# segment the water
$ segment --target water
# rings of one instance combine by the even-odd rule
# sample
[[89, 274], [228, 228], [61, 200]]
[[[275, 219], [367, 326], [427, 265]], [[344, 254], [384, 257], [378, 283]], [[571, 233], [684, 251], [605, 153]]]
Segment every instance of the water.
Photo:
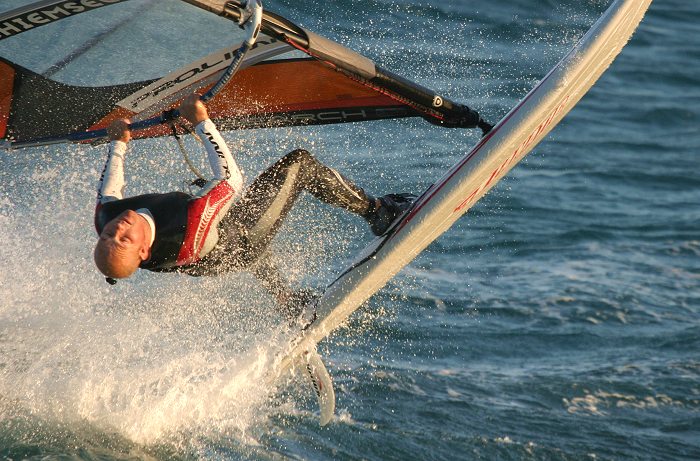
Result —
[[[294, 379], [267, 395], [257, 383], [273, 353], [279, 322], [272, 303], [250, 277], [242, 273], [209, 280], [146, 273], [110, 288], [98, 277], [91, 263], [93, 189], [104, 156], [100, 149], [65, 147], [38, 149], [0, 156], [0, 261], [0, 457], [11, 459], [277, 459], [700, 460], [700, 176], [698, 172], [700, 85], [700, 2], [656, 0], [639, 30], [612, 67], [556, 130], [492, 192], [399, 275], [320, 348], [336, 384], [338, 415], [327, 428], [319, 428], [312, 394], [303, 381]], [[368, 2], [267, 2], [267, 7], [367, 54], [388, 68], [478, 108], [492, 121], [502, 116], [565, 52], [605, 8], [607, 1], [556, 1], [424, 2], [376, 0]], [[288, 129], [227, 134], [249, 178], [282, 153], [305, 146], [373, 192], [424, 189], [476, 141], [476, 134], [441, 130], [415, 119], [309, 129]], [[359, 221], [304, 200], [275, 245], [292, 282], [321, 287], [370, 236]], [[130, 193], [178, 187], [185, 173], [169, 141], [136, 144], [130, 158], [128, 184]]]

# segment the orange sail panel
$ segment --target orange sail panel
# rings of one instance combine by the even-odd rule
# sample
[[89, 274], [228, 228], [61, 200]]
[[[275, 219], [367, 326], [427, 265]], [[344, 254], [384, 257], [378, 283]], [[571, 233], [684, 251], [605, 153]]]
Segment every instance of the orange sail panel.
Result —
[[331, 109], [356, 107], [398, 105], [394, 100], [359, 83], [315, 60], [304, 59], [263, 63], [240, 71], [225, 90], [210, 103], [210, 107], [221, 116], [227, 116], [261, 114], [270, 114], [318, 109]]
[[[210, 117], [224, 129], [350, 122], [413, 115], [407, 106], [315, 60], [309, 59], [292, 59], [260, 63], [239, 71], [225, 88], [207, 104]], [[133, 118], [137, 115], [121, 107], [117, 107], [89, 128], [93, 130], [105, 127], [116, 118]], [[169, 126], [160, 125], [133, 133], [134, 138], [155, 137], [171, 134]], [[204, 87], [197, 90], [202, 94], [210, 87]], [[175, 108], [179, 105], [178, 101], [169, 108]]]
[[6, 134], [12, 100], [12, 96], [13, 90], [15, 73], [13, 68], [4, 62], [0, 62], [0, 138], [4, 138]]

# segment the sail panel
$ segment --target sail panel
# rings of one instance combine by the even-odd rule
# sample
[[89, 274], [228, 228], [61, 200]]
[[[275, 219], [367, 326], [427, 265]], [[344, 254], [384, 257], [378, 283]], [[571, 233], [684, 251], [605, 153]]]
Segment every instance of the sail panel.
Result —
[[0, 138], [5, 138], [12, 100], [12, 91], [15, 73], [12, 66], [0, 61]]
[[[351, 122], [417, 116], [411, 108], [334, 70], [311, 58], [293, 58], [261, 62], [238, 72], [227, 86], [208, 104], [210, 116], [225, 129], [272, 127]], [[125, 117], [134, 120], [141, 118], [138, 113], [120, 106], [119, 102], [153, 84], [152, 80], [127, 84], [98, 87], [75, 86], [60, 83], [8, 62], [3, 62], [2, 66], [7, 69], [0, 86], [0, 97], [7, 127], [2, 136], [19, 144], [42, 138], [74, 132], [103, 128], [116, 119]], [[133, 133], [135, 138], [169, 135], [171, 131], [167, 125]], [[177, 107], [186, 92], [184, 88], [175, 100], [160, 110]], [[213, 83], [209, 82], [197, 90], [204, 93]], [[199, 82], [195, 79], [187, 88], [196, 89]]]
[[[208, 113], [223, 129], [236, 129], [339, 123], [405, 117], [417, 115], [413, 110], [391, 98], [350, 79], [313, 59], [305, 58], [266, 61], [239, 71], [228, 85], [213, 99], [208, 103]], [[122, 117], [132, 117], [136, 115], [120, 107], [89, 128], [98, 129], [107, 126], [112, 120]], [[161, 126], [134, 133], [134, 138], [168, 135], [171, 131], [169, 127]], [[212, 85], [207, 85], [198, 91], [203, 94]], [[179, 101], [169, 107], [175, 108]]]

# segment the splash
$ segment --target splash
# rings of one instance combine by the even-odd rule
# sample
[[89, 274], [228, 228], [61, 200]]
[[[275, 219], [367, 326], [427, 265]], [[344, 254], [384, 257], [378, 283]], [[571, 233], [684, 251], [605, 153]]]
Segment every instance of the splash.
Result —
[[[0, 421], [23, 417], [46, 424], [76, 428], [86, 426], [105, 434], [115, 433], [133, 442], [149, 445], [224, 433], [245, 444], [255, 439], [251, 434], [275, 411], [270, 402], [271, 390], [259, 386], [286, 338], [272, 300], [248, 274], [232, 274], [217, 278], [193, 278], [181, 275], [141, 273], [111, 288], [92, 266], [94, 186], [102, 158], [95, 150], [38, 150], [32, 153], [45, 161], [27, 162], [28, 155], [3, 157], [0, 202], [0, 257], [4, 264], [0, 276], [0, 392]], [[164, 190], [170, 186], [157, 177], [161, 172], [137, 150], [128, 161], [146, 165], [149, 170], [135, 171], [146, 186]], [[301, 274], [308, 263], [301, 255], [286, 262]]]
[[[275, 351], [275, 342], [260, 336], [271, 333], [271, 326], [247, 309], [253, 304], [259, 310], [265, 295], [251, 286], [233, 300], [224, 294], [230, 285], [243, 286], [254, 283], [242, 277], [230, 277], [225, 281], [197, 281], [194, 288], [177, 277], [157, 282], [147, 276], [130, 284], [108, 288], [89, 265], [89, 253], [82, 258], [69, 256], [71, 249], [78, 251], [79, 243], [68, 236], [48, 246], [36, 243], [51, 241], [51, 233], [60, 223], [49, 222], [45, 229], [33, 231], [30, 239], [20, 237], [24, 224], [20, 216], [3, 218], [4, 240], [10, 244], [3, 247], [3, 259], [6, 263], [2, 278], [2, 309], [0, 313], [0, 336], [2, 343], [0, 390], [9, 405], [18, 406], [43, 419], [65, 423], [87, 421], [104, 430], [114, 430], [134, 441], [151, 443], [183, 430], [198, 431], [205, 427], [233, 429], [243, 433], [255, 422], [268, 396], [257, 387]], [[156, 290], [150, 291], [145, 285], [158, 283]]]

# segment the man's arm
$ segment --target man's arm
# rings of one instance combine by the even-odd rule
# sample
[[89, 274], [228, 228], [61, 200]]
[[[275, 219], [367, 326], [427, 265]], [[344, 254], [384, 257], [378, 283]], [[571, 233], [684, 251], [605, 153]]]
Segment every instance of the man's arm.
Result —
[[125, 185], [124, 176], [124, 161], [127, 149], [127, 145], [131, 138], [131, 134], [128, 127], [130, 120], [124, 119], [113, 121], [107, 129], [110, 141], [107, 159], [98, 184], [98, 189], [97, 200], [99, 204], [123, 198], [123, 190]]
[[209, 118], [206, 107], [201, 101], [196, 93], [186, 97], [180, 108], [181, 113], [195, 128], [195, 132], [202, 141], [206, 149], [210, 165], [214, 176], [211, 182], [202, 192], [206, 194], [213, 186], [224, 180], [230, 185], [236, 195], [240, 195], [243, 187], [243, 178], [240, 170], [223, 138], [214, 124]]
[[242, 194], [243, 182], [242, 175], [230, 151], [213, 123], [209, 118], [206, 108], [196, 93], [186, 97], [180, 107], [180, 114], [195, 126], [195, 130], [205, 146], [214, 177], [201, 190], [188, 205], [188, 223], [185, 233], [184, 242], [177, 259], [179, 265], [190, 264], [205, 256], [214, 248], [218, 241], [218, 225], [236, 199]]

